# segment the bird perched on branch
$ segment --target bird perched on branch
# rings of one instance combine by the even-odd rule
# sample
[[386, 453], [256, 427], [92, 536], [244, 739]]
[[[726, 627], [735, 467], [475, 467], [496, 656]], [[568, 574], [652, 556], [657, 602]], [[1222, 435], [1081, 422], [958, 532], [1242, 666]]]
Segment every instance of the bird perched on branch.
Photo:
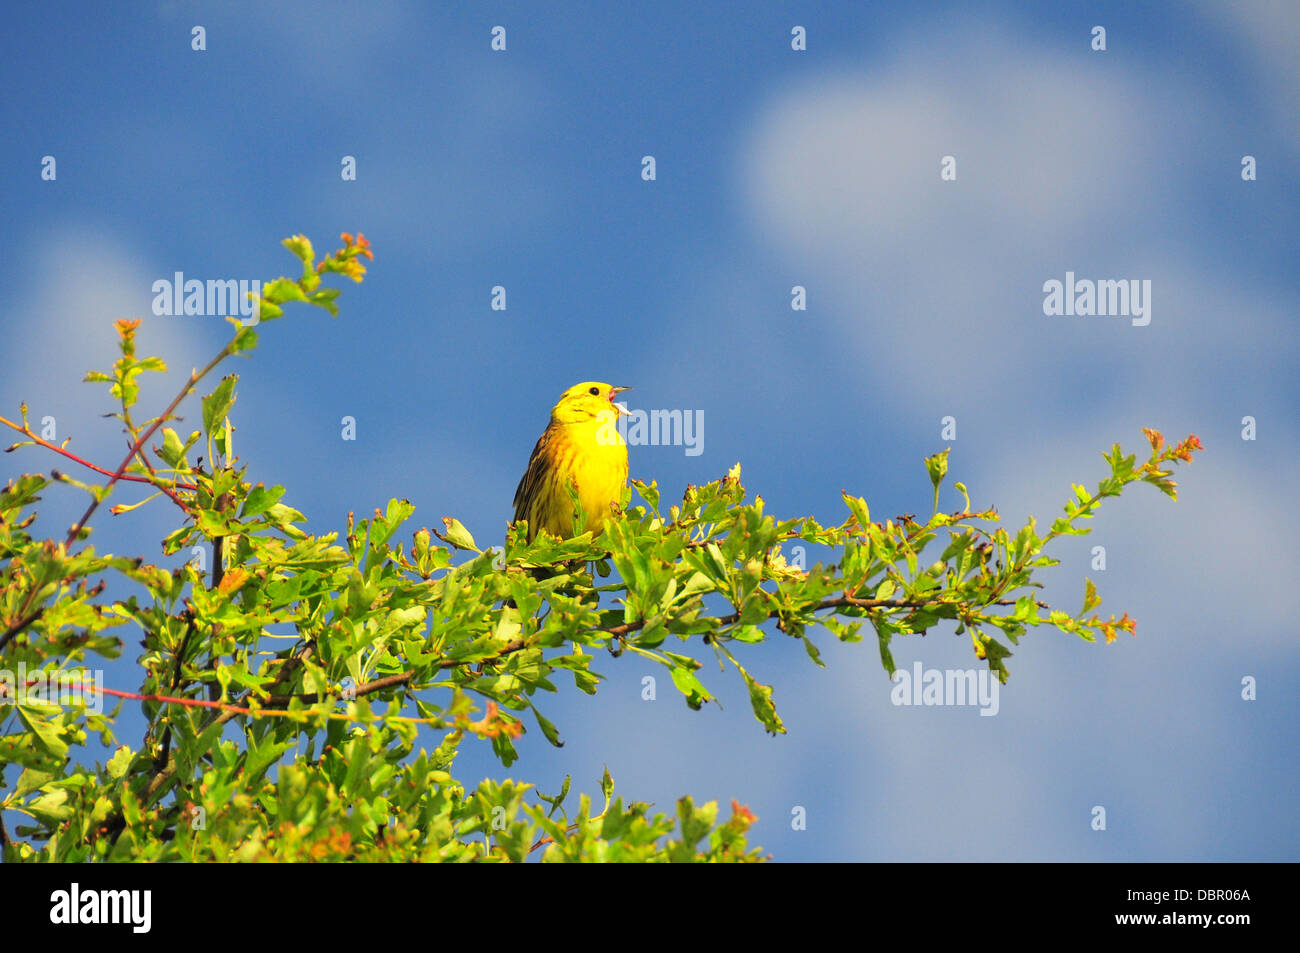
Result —
[[613, 398], [630, 389], [597, 382], [584, 382], [566, 389], [552, 410], [549, 424], [537, 442], [514, 497], [515, 520], [525, 519], [530, 542], [543, 529], [564, 539], [576, 535], [573, 508], [568, 486], [576, 487], [578, 500], [586, 519], [585, 530], [598, 533], [619, 503], [629, 475], [626, 445], [617, 428], [618, 417], [629, 412]]

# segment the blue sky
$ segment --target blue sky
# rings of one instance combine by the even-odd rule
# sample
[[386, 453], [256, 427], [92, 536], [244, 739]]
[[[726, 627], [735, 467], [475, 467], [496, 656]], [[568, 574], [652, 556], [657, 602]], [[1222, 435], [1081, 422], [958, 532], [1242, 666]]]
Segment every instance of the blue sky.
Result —
[[[716, 672], [708, 682], [726, 706], [691, 713], [663, 680], [657, 702], [641, 701], [641, 662], [601, 659], [608, 681], [595, 698], [563, 694], [546, 709], [568, 742], [557, 752], [531, 731], [512, 774], [554, 791], [566, 773], [591, 792], [607, 763], [622, 793], [669, 809], [679, 795], [747, 802], [760, 819], [753, 838], [780, 859], [1297, 860], [1296, 524], [1297, 416], [1296, 250], [1300, 14], [1291, 3], [1199, 3], [1131, 9], [1129, 4], [848, 4], [500, 4], [430, 10], [425, 4], [159, 4], [106, 14], [95, 4], [16, 8], [0, 43], [9, 93], [1, 106], [11, 277], [0, 300], [6, 346], [0, 405], [9, 417], [23, 400], [92, 458], [116, 461], [120, 442], [100, 392], [76, 381], [113, 360], [112, 319], [143, 316], [142, 346], [182, 373], [219, 349], [227, 329], [217, 318], [149, 315], [156, 278], [271, 278], [292, 266], [278, 239], [302, 231], [326, 249], [342, 230], [365, 232], [377, 255], [365, 284], [345, 288], [340, 319], [302, 310], [266, 328], [254, 357], [240, 364], [237, 447], [258, 479], [284, 484], [321, 533], [396, 496], [410, 498], [423, 525], [454, 514], [484, 542], [502, 535], [516, 481], [557, 394], [580, 379], [633, 385], [632, 407], [703, 411], [704, 448], [632, 447], [631, 472], [673, 496], [742, 462], [745, 483], [778, 515], [842, 519], [841, 487], [868, 497], [875, 515], [925, 511], [930, 493], [920, 458], [951, 445], [951, 474], [1008, 520], [1056, 515], [1072, 481], [1095, 484], [1112, 441], [1140, 450], [1140, 426], [1200, 436], [1207, 449], [1181, 476], [1177, 505], [1143, 486], [1101, 512], [1092, 535], [1063, 545], [1046, 595], [1073, 609], [1089, 573], [1111, 609], [1140, 619], [1139, 637], [1102, 647], [1043, 629], [1021, 641], [995, 718], [971, 708], [895, 708], [874, 648], [821, 637], [825, 671], [780, 639], [746, 654], [754, 675], [771, 685], [790, 734], [773, 740], [753, 721], [740, 683]], [[1043, 283], [1070, 272], [1087, 278], [1151, 280], [1151, 321], [1043, 315]], [[160, 507], [99, 523], [98, 546], [131, 552], [167, 533], [173, 513]], [[967, 640], [939, 631], [894, 647], [900, 665], [973, 668]], [[456, 767], [466, 782], [502, 773], [484, 750], [467, 750]], [[45, 524], [58, 533], [84, 503], [50, 493]], [[0, 478], [54, 464], [29, 451], [0, 459]], [[176, 390], [172, 379], [145, 390], [146, 407]], [[1090, 571], [1091, 546], [1107, 547], [1107, 571]], [[489, 50], [492, 26], [506, 27], [507, 51]], [[342, 156], [357, 157], [357, 181], [340, 180]], [[957, 180], [940, 181], [941, 156], [956, 157]], [[340, 440], [342, 416], [357, 418], [358, 440]], [[792, 26], [807, 28], [807, 51], [790, 50]], [[791, 311], [792, 286], [807, 288], [808, 310]], [[1107, 50], [1089, 49], [1093, 25], [1107, 28]], [[507, 288], [507, 311], [488, 307], [494, 285]], [[1107, 807], [1107, 831], [1090, 829], [1093, 806]], [[1245, 675], [1258, 679], [1258, 700], [1239, 698]], [[1258, 180], [1242, 181], [1242, 156], [1256, 157]], [[57, 158], [57, 180], [40, 179], [44, 155]], [[641, 180], [643, 155], [656, 157], [656, 181]], [[191, 50], [193, 25], [205, 27], [207, 51]], [[1257, 419], [1257, 440], [1240, 438], [1245, 415]], [[793, 808], [806, 808], [807, 830], [790, 828]], [[943, 417], [956, 418], [956, 440], [940, 437]]]

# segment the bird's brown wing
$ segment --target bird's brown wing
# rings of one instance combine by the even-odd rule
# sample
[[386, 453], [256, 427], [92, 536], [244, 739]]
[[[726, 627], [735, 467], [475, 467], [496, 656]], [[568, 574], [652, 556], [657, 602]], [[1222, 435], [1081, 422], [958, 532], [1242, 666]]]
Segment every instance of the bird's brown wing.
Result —
[[[548, 427], [539, 438], [530, 456], [527, 468], [519, 483], [514, 496], [513, 504], [515, 508], [514, 520], [518, 521], [527, 517], [527, 511], [544, 484], [548, 462], [547, 448], [552, 435], [552, 430]], [[529, 530], [530, 537], [535, 534], [537, 528], [530, 525]]]

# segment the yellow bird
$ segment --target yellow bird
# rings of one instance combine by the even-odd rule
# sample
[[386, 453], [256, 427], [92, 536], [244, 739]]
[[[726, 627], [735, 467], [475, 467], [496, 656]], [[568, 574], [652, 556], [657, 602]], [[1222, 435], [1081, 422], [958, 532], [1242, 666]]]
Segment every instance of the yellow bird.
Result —
[[617, 395], [630, 389], [597, 382], [583, 382], [566, 389], [551, 412], [550, 422], [536, 444], [514, 497], [515, 520], [525, 519], [530, 542], [543, 529], [564, 539], [576, 535], [571, 501], [566, 485], [575, 485], [579, 502], [586, 519], [586, 530], [598, 533], [621, 499], [627, 481], [628, 465], [626, 445], [616, 426], [618, 417], [628, 411], [613, 402]]

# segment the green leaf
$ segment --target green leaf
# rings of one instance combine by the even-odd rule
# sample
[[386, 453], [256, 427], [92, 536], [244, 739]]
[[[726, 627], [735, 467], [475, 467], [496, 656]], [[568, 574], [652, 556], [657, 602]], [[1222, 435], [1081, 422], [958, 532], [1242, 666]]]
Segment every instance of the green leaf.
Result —
[[548, 719], [542, 715], [535, 705], [530, 705], [537, 722], [548, 742], [556, 747], [563, 747], [564, 743], [560, 739], [558, 730], [554, 724]]
[[311, 241], [304, 235], [299, 234], [283, 240], [282, 244], [306, 265], [310, 266], [314, 264], [315, 257]]
[[158, 451], [159, 455], [170, 467], [179, 468], [183, 463], [185, 451], [184, 445], [175, 431], [169, 427], [163, 427], [163, 445]]
[[312, 304], [323, 308], [336, 318], [339, 312], [334, 300], [340, 295], [340, 289], [334, 288], [323, 288], [307, 296], [307, 300]]
[[239, 375], [232, 374], [224, 377], [216, 389], [210, 394], [202, 399], [202, 417], [205, 431], [210, 435], [214, 433], [217, 427], [222, 426], [235, 401], [234, 387]]
[[660, 496], [656, 481], [652, 481], [648, 485], [639, 480], [633, 480], [632, 485], [646, 502], [652, 511], [657, 512]]
[[852, 513], [857, 522], [858, 526], [865, 530], [871, 523], [869, 507], [866, 501], [859, 497], [850, 496], [850, 495], [842, 491], [842, 497]]
[[937, 491], [948, 471], [948, 457], [951, 447], [924, 459], [931, 484]]
[[261, 322], [266, 322], [279, 317], [283, 316], [283, 311], [277, 304], [268, 301], [263, 298], [258, 304], [257, 314]]
[[285, 488], [281, 486], [275, 486], [269, 489], [259, 482], [248, 494], [244, 502], [241, 512], [241, 517], [247, 519], [267, 511], [278, 502], [285, 492]]
[[263, 286], [262, 295], [263, 301], [276, 305], [291, 301], [304, 302], [308, 300], [306, 295], [298, 283], [290, 279], [281, 277]]
[[74, 814], [74, 806], [68, 803], [69, 797], [69, 791], [65, 788], [57, 788], [26, 803], [23, 807], [38, 818], [48, 823], [57, 823], [67, 819]]
[[689, 707], [695, 710], [699, 710], [703, 703], [714, 700], [712, 696], [699, 679], [693, 670], [675, 664], [670, 670], [671, 677], [675, 685], [683, 694]]
[[129, 746], [124, 745], [119, 747], [107, 764], [107, 769], [110, 777], [115, 780], [121, 779], [125, 774], [134, 756]]
[[744, 679], [749, 693], [752, 708], [755, 715], [769, 734], [784, 734], [786, 730], [775, 708], [772, 688], [757, 681], [738, 663], [734, 657], [727, 653], [727, 657], [736, 667]]
[[16, 706], [20, 719], [29, 731], [35, 734], [38, 745], [49, 754], [61, 759], [65, 757], [68, 751], [68, 744], [62, 736], [65, 729], [33, 710], [31, 706], [21, 704]]
[[18, 778], [15, 787], [15, 795], [20, 798], [31, 792], [39, 789], [56, 777], [55, 773], [30, 767], [24, 769]]
[[566, 775], [560, 791], [558, 794], [552, 797], [545, 794], [540, 791], [537, 792], [539, 799], [551, 805], [550, 810], [546, 813], [548, 818], [554, 815], [555, 811], [561, 807], [568, 794], [571, 784], [571, 775]]
[[439, 536], [455, 548], [477, 552], [480, 552], [473, 537], [458, 519], [447, 517], [442, 519], [447, 531]]
[[892, 634], [889, 630], [882, 628], [877, 631], [879, 652], [882, 665], [891, 679], [896, 670], [895, 662], [890, 647], [890, 643], [892, 638]]
[[800, 635], [806, 651], [809, 657], [818, 667], [825, 668], [825, 664], [822, 660], [820, 651], [817, 647], [806, 635], [801, 632]]
[[[252, 325], [241, 325], [230, 343], [231, 354], [249, 351], [257, 347], [258, 341], [258, 334]], [[278, 315], [264, 315], [260, 309], [269, 306], [259, 303], [258, 320]]]
[[1085, 594], [1082, 608], [1079, 614], [1083, 616], [1102, 603], [1102, 601], [1097, 592], [1096, 586], [1091, 579], [1085, 579]]

